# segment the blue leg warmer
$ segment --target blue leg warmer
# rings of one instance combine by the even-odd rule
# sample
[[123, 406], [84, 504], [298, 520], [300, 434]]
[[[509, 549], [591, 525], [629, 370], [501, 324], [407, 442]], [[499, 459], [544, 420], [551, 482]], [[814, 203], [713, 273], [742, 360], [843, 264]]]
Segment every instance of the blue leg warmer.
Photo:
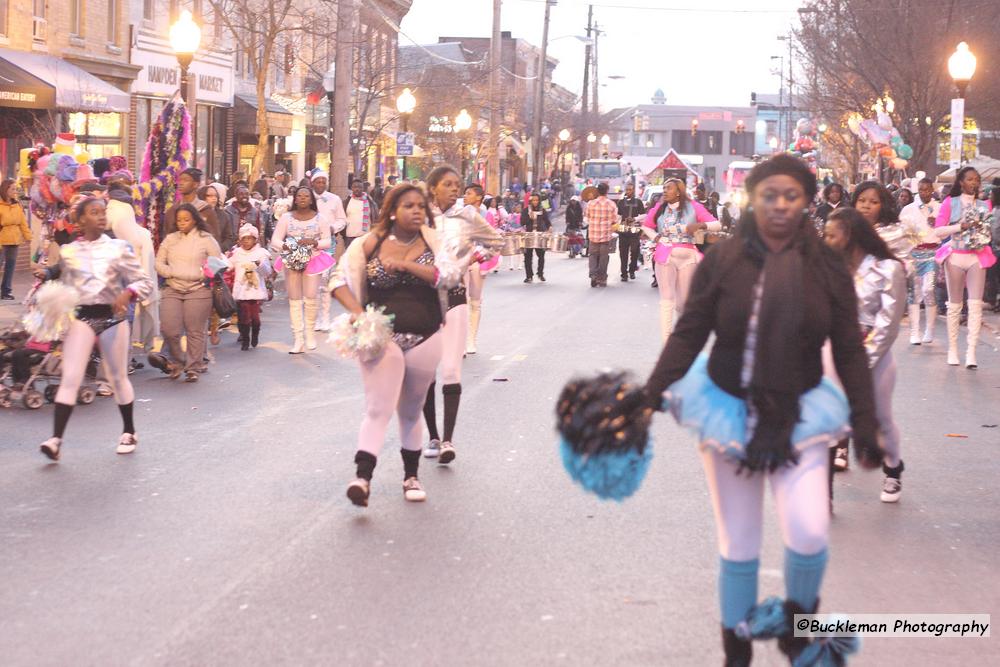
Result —
[[755, 559], [747, 561], [732, 561], [720, 557], [719, 589], [722, 627], [729, 629], [734, 628], [737, 624], [745, 619], [749, 611], [757, 603], [759, 559]]
[[785, 552], [785, 572], [786, 598], [797, 603], [805, 610], [812, 611], [816, 606], [819, 592], [828, 559], [828, 552], [825, 548], [816, 554], [810, 555], [804, 555], [787, 548]]

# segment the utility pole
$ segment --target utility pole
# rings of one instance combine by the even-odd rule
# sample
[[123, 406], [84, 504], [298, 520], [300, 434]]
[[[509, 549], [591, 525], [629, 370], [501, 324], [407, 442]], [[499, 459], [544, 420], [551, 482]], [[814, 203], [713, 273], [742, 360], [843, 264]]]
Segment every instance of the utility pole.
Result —
[[594, 39], [593, 53], [592, 111], [595, 117], [595, 121], [599, 121], [600, 117], [598, 98], [598, 94], [600, 83], [598, 73], [598, 43], [601, 31], [596, 23], [593, 29], [593, 41]]
[[492, 36], [490, 46], [490, 73], [489, 88], [490, 118], [487, 175], [487, 192], [499, 195], [501, 191], [500, 176], [500, 135], [500, 126], [502, 119], [500, 96], [501, 36], [501, 6], [502, 0], [493, 0], [493, 13]]
[[349, 176], [352, 171], [352, 165], [350, 149], [350, 104], [352, 93], [353, 68], [352, 55], [354, 45], [357, 9], [356, 0], [338, 0], [337, 11], [335, 57], [335, 87], [333, 99], [333, 144], [330, 169], [329, 188], [333, 193], [344, 194], [349, 188]]
[[545, 83], [547, 68], [547, 47], [550, 18], [550, 9], [556, 0], [546, 0], [544, 16], [543, 33], [536, 84], [533, 126], [532, 182], [535, 186], [543, 180], [544, 158], [544, 152], [542, 136], [542, 119], [544, 108]]
[[588, 40], [585, 49], [585, 57], [583, 83], [583, 90], [581, 98], [581, 127], [578, 133], [579, 148], [578, 151], [578, 162], [582, 162], [587, 156], [587, 147], [586, 136], [589, 131], [588, 107], [589, 91], [589, 82], [592, 51], [592, 30], [593, 4], [589, 5], [587, 27], [586, 32]]

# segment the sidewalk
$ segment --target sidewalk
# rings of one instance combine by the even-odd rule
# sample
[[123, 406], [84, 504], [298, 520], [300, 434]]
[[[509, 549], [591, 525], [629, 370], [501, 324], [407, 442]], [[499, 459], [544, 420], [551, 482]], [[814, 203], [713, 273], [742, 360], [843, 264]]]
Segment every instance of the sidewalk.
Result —
[[20, 267], [15, 272], [13, 283], [13, 294], [16, 300], [0, 300], [0, 330], [10, 327], [26, 312], [22, 302], [33, 284], [33, 278], [28, 267]]

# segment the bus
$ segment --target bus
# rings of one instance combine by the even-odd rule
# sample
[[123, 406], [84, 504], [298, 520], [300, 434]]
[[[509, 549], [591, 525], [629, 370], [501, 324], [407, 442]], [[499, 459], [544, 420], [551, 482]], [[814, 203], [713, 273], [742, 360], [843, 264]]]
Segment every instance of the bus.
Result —
[[609, 198], [618, 199], [623, 195], [626, 184], [630, 177], [627, 166], [621, 161], [616, 159], [590, 159], [583, 162], [580, 176], [576, 182], [576, 189], [578, 194], [586, 187], [590, 185], [596, 185], [601, 182], [606, 182], [609, 187]]

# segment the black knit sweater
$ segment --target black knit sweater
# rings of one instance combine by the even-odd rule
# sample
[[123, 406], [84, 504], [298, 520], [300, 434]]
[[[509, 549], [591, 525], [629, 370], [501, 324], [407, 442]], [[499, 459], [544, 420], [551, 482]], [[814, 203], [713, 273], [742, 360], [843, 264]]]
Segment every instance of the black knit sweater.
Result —
[[[705, 345], [712, 331], [717, 335], [708, 362], [708, 375], [722, 390], [743, 399], [747, 393], [740, 386], [746, 335], [753, 302], [753, 290], [763, 269], [760, 260], [747, 250], [742, 234], [714, 245], [696, 270], [683, 314], [670, 337], [645, 388], [654, 401], [673, 383], [683, 377]], [[803, 394], [818, 385], [823, 375], [821, 349], [828, 337], [831, 341], [835, 364], [851, 407], [851, 422], [857, 443], [874, 444], [877, 427], [871, 378], [858, 321], [856, 296], [852, 278], [842, 259], [820, 243], [812, 248], [812, 256], [804, 271], [803, 300], [805, 310], [799, 344], [788, 346], [798, 358], [788, 358], [786, 363], [799, 365], [802, 381], [799, 394]]]

